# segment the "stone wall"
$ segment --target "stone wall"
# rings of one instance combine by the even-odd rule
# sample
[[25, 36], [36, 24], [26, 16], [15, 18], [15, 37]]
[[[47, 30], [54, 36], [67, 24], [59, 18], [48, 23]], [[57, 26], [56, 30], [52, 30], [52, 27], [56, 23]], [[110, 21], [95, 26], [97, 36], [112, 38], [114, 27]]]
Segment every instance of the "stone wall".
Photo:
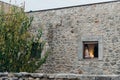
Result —
[[11, 5], [7, 3], [0, 1], [0, 9], [3, 8], [5, 9], [3, 9], [7, 14], [9, 12], [9, 8]]
[[[0, 11], [3, 7], [4, 12], [6, 13], [10, 12], [10, 7], [14, 6], [12, 5], [11, 4], [0, 1]], [[17, 7], [17, 6], [16, 5], [16, 7]]]
[[48, 74], [34, 73], [30, 73], [22, 72], [20, 73], [0, 73], [0, 80], [120, 80], [120, 76], [118, 75], [86, 75], [72, 74]]
[[[23, 6], [20, 7], [13, 5], [12, 4], [1, 1], [0, 2], [0, 10], [2, 10], [6, 13], [4, 14], [6, 14], [10, 13], [11, 9], [10, 11], [10, 7], [14, 7], [18, 9], [16, 10], [20, 10], [23, 9]], [[4, 9], [2, 9], [2, 8], [3, 8]]]
[[[114, 1], [112, 2], [104, 3], [87, 5], [72, 7], [60, 9], [47, 10], [43, 11], [30, 12], [29, 14], [30, 16], [34, 16], [34, 20], [32, 24], [31, 31], [32, 33], [36, 34], [38, 29], [38, 28], [42, 28], [44, 32], [43, 39], [45, 39], [48, 43], [51, 49], [52, 53], [48, 58], [46, 64], [45, 64], [35, 72], [55, 73], [68, 73], [87, 74], [100, 74], [98, 75], [107, 74], [120, 74], [120, 1]], [[94, 59], [79, 59], [81, 52], [79, 48], [83, 45], [80, 45], [81, 37], [83, 37], [84, 36], [102, 36], [103, 52], [102, 60]]]

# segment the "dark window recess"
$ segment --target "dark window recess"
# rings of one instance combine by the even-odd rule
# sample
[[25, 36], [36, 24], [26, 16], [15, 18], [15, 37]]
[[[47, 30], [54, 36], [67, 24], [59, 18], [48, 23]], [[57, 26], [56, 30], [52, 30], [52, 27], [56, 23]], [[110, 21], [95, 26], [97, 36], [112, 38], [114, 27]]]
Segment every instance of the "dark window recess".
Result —
[[98, 41], [84, 41], [83, 44], [83, 58], [86, 59], [94, 58], [98, 58]]

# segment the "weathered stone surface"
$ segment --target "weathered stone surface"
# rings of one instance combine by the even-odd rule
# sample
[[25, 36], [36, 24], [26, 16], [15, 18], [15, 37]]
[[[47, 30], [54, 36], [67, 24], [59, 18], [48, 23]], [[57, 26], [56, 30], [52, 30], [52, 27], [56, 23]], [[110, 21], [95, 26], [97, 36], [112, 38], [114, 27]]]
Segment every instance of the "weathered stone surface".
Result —
[[[54, 73], [64, 73], [91, 74], [97, 74], [101, 75], [112, 74], [120, 74], [120, 47], [120, 1], [116, 1], [116, 2], [105, 3], [101, 4], [88, 5], [84, 6], [73, 7], [61, 9], [44, 11], [33, 12], [29, 13], [30, 16], [34, 16], [34, 20], [32, 24], [31, 31], [31, 33], [36, 34], [38, 29], [38, 28], [42, 28], [44, 32], [43, 33], [43, 39], [45, 39], [48, 43], [52, 52], [48, 58], [45, 64], [35, 72]], [[90, 36], [102, 36], [102, 41], [103, 47], [101, 47], [101, 50], [103, 50], [103, 55], [101, 60], [95, 59], [80, 59], [79, 56], [84, 57], [78, 54], [79, 53], [83, 52], [79, 49], [82, 45], [80, 45], [81, 37], [84, 36]]]
[[95, 77], [95, 80], [111, 80], [111, 78], [107, 77]]
[[[16, 73], [8, 73], [9, 74], [5, 76], [0, 76], [0, 80], [120, 80], [120, 75], [90, 75], [76, 74], [69, 74], [71, 73], [66, 74], [68, 73], [64, 74], [66, 73], [54, 74], [48, 74], [36, 73], [28, 73], [27, 74], [31, 75], [35, 74], [33, 75], [35, 76], [19, 76], [19, 77], [16, 75], [13, 74], [16, 74]], [[26, 74], [25, 72], [25, 74], [23, 73], [22, 72], [23, 75], [27, 75]], [[14, 76], [10, 76], [8, 75], [12, 75]], [[17, 73], [18, 74], [21, 74], [21, 73]], [[4, 75], [4, 73], [2, 74]], [[39, 75], [41, 76], [38, 76]]]
[[31, 77], [38, 78], [42, 78], [44, 76], [45, 77], [47, 75], [43, 74], [38, 73], [40, 74], [36, 73], [31, 73]]
[[0, 73], [0, 77], [3, 76], [8, 76], [8, 72], [3, 72], [5, 73]]

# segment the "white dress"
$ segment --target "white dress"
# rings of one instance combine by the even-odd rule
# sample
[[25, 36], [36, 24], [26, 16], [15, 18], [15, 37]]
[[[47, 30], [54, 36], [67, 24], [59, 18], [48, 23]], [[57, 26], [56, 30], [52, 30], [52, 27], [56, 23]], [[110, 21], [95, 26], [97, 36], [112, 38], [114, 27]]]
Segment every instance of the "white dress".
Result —
[[89, 52], [89, 50], [87, 49], [85, 49], [85, 58], [86, 58], [90, 57]]

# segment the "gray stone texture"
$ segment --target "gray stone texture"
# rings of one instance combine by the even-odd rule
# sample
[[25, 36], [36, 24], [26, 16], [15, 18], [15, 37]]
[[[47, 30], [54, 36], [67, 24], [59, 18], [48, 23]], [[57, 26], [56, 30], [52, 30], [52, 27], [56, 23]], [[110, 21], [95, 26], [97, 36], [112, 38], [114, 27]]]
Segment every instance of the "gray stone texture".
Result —
[[118, 75], [88, 75], [74, 74], [64, 74], [66, 73], [62, 74], [64, 73], [56, 74], [49, 74], [35, 73], [27, 73], [23, 72], [25, 73], [21, 72], [23, 73], [19, 72], [21, 73], [6, 73], [8, 74], [4, 73], [0, 73], [3, 75], [0, 76], [0, 80], [120, 80], [120, 76]]
[[[38, 29], [41, 28], [43, 29], [43, 39], [47, 41], [50, 47], [51, 52], [52, 52], [49, 56], [45, 64], [41, 67], [35, 72], [54, 73], [68, 73], [87, 74], [96, 74], [101, 75], [116, 74], [120, 74], [120, 1], [117, 1], [113, 2], [98, 4], [89, 5], [73, 7], [60, 9], [41, 11], [32, 12], [28, 13], [30, 16], [34, 16], [34, 20], [32, 24], [31, 30], [30, 30], [32, 34], [36, 34]], [[83, 45], [79, 45], [81, 40], [82, 35], [83, 36], [102, 36], [103, 52], [102, 50], [103, 54], [102, 60], [94, 59], [79, 59], [79, 54], [77, 53], [82, 52], [78, 49]], [[113, 79], [101, 79], [102, 80], [115, 80]], [[94, 79], [99, 80], [101, 80], [97, 78], [96, 78]], [[88, 79], [83, 79], [86, 80], [90, 80]]]

